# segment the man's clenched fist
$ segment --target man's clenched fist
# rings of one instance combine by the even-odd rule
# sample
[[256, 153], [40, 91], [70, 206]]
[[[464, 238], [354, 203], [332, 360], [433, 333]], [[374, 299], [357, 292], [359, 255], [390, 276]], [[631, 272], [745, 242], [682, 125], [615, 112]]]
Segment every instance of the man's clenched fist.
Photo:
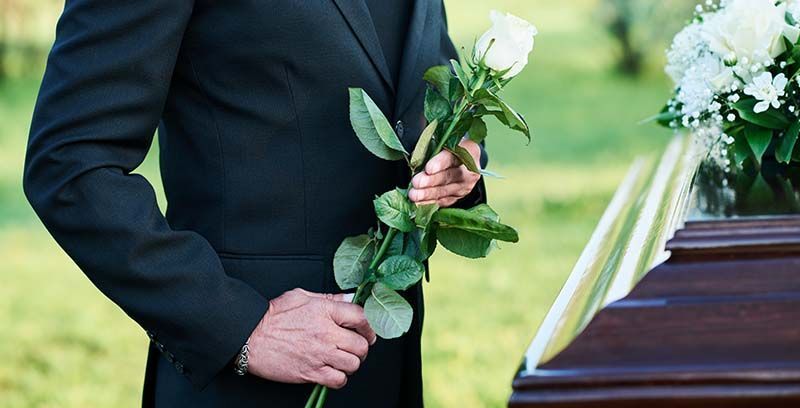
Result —
[[[412, 180], [413, 187], [408, 194], [410, 199], [417, 204], [428, 204], [435, 203], [442, 207], [449, 207], [469, 194], [480, 179], [481, 175], [470, 171], [464, 166], [456, 156], [448, 151], [443, 151], [428, 161], [424, 171], [415, 176]], [[459, 144], [472, 154], [475, 163], [480, 163], [480, 146], [469, 139], [465, 139]]]
[[376, 341], [376, 335], [367, 322], [362, 307], [344, 301], [343, 295], [328, 295], [311, 293], [301, 289], [294, 289], [272, 300], [268, 311], [249, 338], [249, 373], [273, 381], [287, 383], [315, 383], [338, 389], [346, 384], [347, 376], [356, 372], [367, 355], [369, 347]]

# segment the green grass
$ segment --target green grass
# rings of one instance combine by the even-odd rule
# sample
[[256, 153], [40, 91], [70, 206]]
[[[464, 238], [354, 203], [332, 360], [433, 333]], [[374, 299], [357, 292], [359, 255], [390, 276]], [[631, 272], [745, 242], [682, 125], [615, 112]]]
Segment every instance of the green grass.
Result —
[[[432, 261], [432, 282], [426, 288], [426, 324], [423, 339], [427, 406], [434, 407], [464, 407], [503, 406], [509, 395], [511, 379], [538, 324], [557, 293], [632, 159], [639, 153], [656, 154], [666, 141], [665, 133], [651, 126], [637, 126], [637, 122], [659, 108], [668, 93], [668, 84], [655, 69], [638, 82], [610, 74], [613, 48], [592, 14], [595, 1], [504, 0], [492, 2], [491, 8], [510, 11], [536, 22], [541, 33], [529, 69], [515, 81], [506, 98], [527, 117], [535, 131], [534, 143], [526, 147], [523, 138], [492, 125], [489, 145], [492, 169], [508, 178], [488, 181], [490, 200], [505, 221], [519, 228], [521, 243], [504, 246], [487, 260], [467, 261], [440, 251]], [[4, 278], [0, 290], [0, 399], [4, 407], [80, 407], [135, 406], [139, 404], [146, 345], [144, 332], [99, 293], [49, 237], [26, 204], [21, 191], [20, 181], [28, 124], [39, 81], [28, 79], [0, 84], [0, 257], [0, 273]], [[477, 0], [448, 0], [451, 30], [458, 43], [466, 45], [488, 25], [486, 18], [489, 6]], [[150, 156], [141, 172], [157, 184], [156, 161]]]

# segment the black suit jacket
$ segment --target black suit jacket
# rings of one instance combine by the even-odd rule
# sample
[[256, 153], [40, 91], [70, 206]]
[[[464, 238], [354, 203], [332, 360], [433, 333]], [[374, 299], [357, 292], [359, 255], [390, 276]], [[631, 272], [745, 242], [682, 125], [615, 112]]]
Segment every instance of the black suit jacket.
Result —
[[[269, 300], [297, 286], [316, 292], [337, 292], [330, 261], [342, 238], [362, 233], [375, 223], [371, 198], [409, 180], [404, 164], [377, 159], [360, 145], [348, 122], [348, 86], [363, 87], [393, 122], [402, 122], [402, 140], [410, 150], [423, 127], [424, 70], [456, 54], [447, 34], [442, 0], [416, 0], [398, 84], [393, 84], [364, 0], [228, 0], [67, 0], [36, 106], [26, 160], [24, 183], [26, 195], [49, 231], [98, 288], [141, 325], [152, 338], [144, 398], [145, 406], [302, 406], [311, 386], [279, 384], [233, 374], [230, 362], [264, 314]], [[421, 404], [418, 319], [411, 333], [400, 340], [381, 341], [345, 389], [331, 393], [329, 406], [413, 406]], [[133, 171], [143, 160], [158, 127], [162, 177], [169, 205], [163, 217], [150, 184]], [[419, 288], [407, 294], [421, 310], [421, 299]], [[474, 202], [482, 200], [482, 185], [468, 200]]]

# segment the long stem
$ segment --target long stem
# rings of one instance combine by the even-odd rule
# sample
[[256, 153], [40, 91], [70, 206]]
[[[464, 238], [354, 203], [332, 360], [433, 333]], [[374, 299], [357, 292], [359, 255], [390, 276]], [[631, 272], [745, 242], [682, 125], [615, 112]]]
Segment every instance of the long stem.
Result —
[[[398, 229], [390, 228], [384, 238], [378, 251], [373, 258], [369, 267], [369, 274], [373, 272], [383, 258], [397, 233]], [[306, 404], [305, 408], [323, 408], [329, 389], [318, 384], [314, 389]], [[364, 282], [359, 285], [353, 298], [352, 303], [362, 305], [365, 300], [363, 295], [370, 283], [367, 279], [370, 276], [366, 276]]]
[[323, 387], [320, 393], [319, 398], [316, 404], [315, 408], [321, 408], [324, 406], [326, 399], [328, 391], [328, 387]]
[[435, 156], [442, 151], [444, 145], [457, 124], [460, 120], [468, 105], [467, 99], [463, 98], [459, 104], [451, 122], [445, 132], [440, 139], [432, 155]]
[[[399, 230], [390, 227], [383, 240], [380, 247], [371, 262], [363, 282], [359, 285], [353, 298], [352, 303], [362, 305], [366, 299], [362, 300], [365, 291], [367, 291], [371, 284], [368, 279], [378, 266]], [[467, 97], [463, 97], [458, 104], [450, 124], [443, 135], [438, 142], [436, 148], [433, 153], [434, 156], [442, 151], [444, 145], [469, 106], [469, 102]], [[314, 389], [306, 404], [305, 408], [323, 408], [329, 388], [317, 385]], [[473, 89], [476, 89], [482, 86], [485, 80], [486, 72], [481, 72], [475, 83], [471, 83], [470, 89], [464, 91], [471, 94]], [[313, 404], [316, 398], [316, 405]]]
[[318, 397], [323, 387], [322, 385], [317, 384], [314, 388], [306, 403], [304, 408], [314, 408], [316, 405], [318, 401]]
[[398, 231], [397, 229], [390, 227], [383, 241], [381, 246], [370, 264], [369, 269], [374, 271], [382, 259], [385, 254]]

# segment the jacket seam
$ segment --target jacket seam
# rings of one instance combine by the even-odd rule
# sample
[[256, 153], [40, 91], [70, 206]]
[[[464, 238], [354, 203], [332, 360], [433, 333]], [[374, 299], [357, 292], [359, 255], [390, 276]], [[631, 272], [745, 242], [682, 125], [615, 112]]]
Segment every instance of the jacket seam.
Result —
[[215, 132], [222, 176], [221, 188], [222, 192], [221, 203], [222, 201], [221, 230], [221, 245], [222, 249], [227, 248], [226, 231], [227, 203], [227, 175], [225, 163], [225, 158], [220, 129], [219, 122], [214, 111], [209, 95], [202, 83], [194, 63], [193, 58], [189, 57], [189, 64], [192, 74], [207, 107], [211, 119], [213, 123]]
[[309, 249], [309, 238], [307, 198], [306, 187], [306, 168], [304, 154], [305, 156], [304, 140], [300, 119], [297, 109], [297, 105], [287, 66], [283, 64], [285, 79], [291, 102], [294, 115], [294, 120], [297, 128], [300, 145], [300, 153], [301, 175], [303, 186], [302, 185], [303, 207], [304, 242], [304, 248]]

